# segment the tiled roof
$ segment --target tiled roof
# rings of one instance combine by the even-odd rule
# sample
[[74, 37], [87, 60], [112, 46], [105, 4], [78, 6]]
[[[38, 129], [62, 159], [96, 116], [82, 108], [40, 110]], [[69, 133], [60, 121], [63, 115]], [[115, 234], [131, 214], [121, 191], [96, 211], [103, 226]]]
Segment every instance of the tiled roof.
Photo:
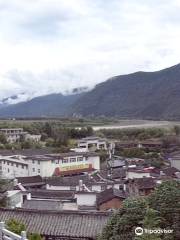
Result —
[[20, 183], [24, 186], [31, 186], [40, 185], [44, 185], [45, 183], [40, 175], [35, 175], [37, 176], [22, 177], [17, 177], [18, 183]]
[[52, 148], [45, 148], [43, 149], [31, 149], [15, 150], [0, 150], [0, 155], [5, 156], [18, 155], [22, 155], [27, 156], [36, 155], [47, 154], [52, 152]]
[[76, 176], [62, 177], [54, 177], [48, 178], [46, 179], [46, 183], [53, 186], [75, 186], [79, 185], [79, 180], [83, 180], [84, 185], [85, 184], [89, 184], [92, 180], [93, 181], [91, 178], [90, 180], [88, 175], [74, 175]]
[[102, 205], [101, 204], [111, 200], [111, 199], [115, 198], [124, 199], [128, 197], [126, 196], [128, 196], [126, 192], [122, 191], [119, 190], [114, 188], [109, 188], [111, 189], [106, 189], [106, 190], [98, 194], [97, 203], [98, 205]]
[[175, 173], [180, 172], [180, 170], [177, 169], [173, 167], [170, 167], [166, 168], [162, 170], [165, 175], [168, 176], [172, 177], [176, 177]]
[[21, 209], [4, 209], [0, 208], [0, 217], [1, 221], [7, 221], [13, 218], [22, 223], [27, 227], [28, 232], [38, 233], [43, 235], [56, 236], [62, 237], [63, 236], [81, 238], [90, 238], [95, 239], [97, 235], [101, 233], [103, 228], [107, 222], [110, 217], [110, 213], [94, 212], [67, 211], [44, 211]]
[[25, 202], [23, 204], [22, 208], [29, 209], [46, 210], [55, 210], [57, 211], [62, 209], [62, 203], [60, 201], [44, 200], [30, 199], [32, 200], [25, 200]]
[[31, 197], [33, 198], [48, 199], [57, 199], [61, 200], [68, 199], [74, 199], [74, 191], [68, 191], [60, 190], [62, 191], [57, 190], [53, 190], [39, 189], [31, 189], [29, 192], [31, 193]]
[[138, 186], [138, 189], [154, 189], [156, 186], [156, 182], [154, 178], [150, 177], [145, 177], [141, 178], [136, 178], [127, 180], [127, 181], [134, 183]]

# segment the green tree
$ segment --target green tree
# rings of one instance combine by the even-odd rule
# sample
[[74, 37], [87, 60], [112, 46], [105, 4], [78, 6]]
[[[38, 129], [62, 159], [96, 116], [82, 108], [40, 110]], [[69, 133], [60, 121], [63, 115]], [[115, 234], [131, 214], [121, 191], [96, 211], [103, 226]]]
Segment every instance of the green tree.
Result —
[[0, 133], [0, 143], [4, 144], [8, 143], [7, 142], [5, 135], [2, 133]]
[[[160, 229], [160, 226], [161, 220], [159, 216], [159, 212], [153, 209], [149, 208], [147, 208], [144, 219], [143, 218], [142, 224], [142, 228], [145, 229], [152, 230], [156, 229]], [[135, 240], [161, 240], [161, 237], [159, 237], [163, 234], [157, 234], [151, 233], [153, 234], [145, 233], [144, 231], [143, 235], [135, 237]]]
[[25, 231], [25, 225], [22, 223], [21, 223], [14, 219], [10, 219], [7, 223], [6, 226], [7, 224], [7, 229], [19, 235], [20, 235], [22, 231]]

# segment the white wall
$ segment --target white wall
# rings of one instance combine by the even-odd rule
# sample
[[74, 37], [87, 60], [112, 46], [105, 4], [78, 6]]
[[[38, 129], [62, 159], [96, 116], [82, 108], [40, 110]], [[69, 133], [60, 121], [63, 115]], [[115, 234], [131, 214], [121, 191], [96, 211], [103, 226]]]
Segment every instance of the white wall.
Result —
[[88, 206], [92, 206], [96, 205], [96, 193], [88, 193], [82, 192], [84, 193], [79, 192], [75, 194], [75, 196], [77, 199], [77, 205], [80, 206], [84, 206], [84, 205]]
[[130, 172], [127, 171], [126, 174], [126, 178], [129, 179], [137, 178], [150, 177], [150, 173], [144, 173]]

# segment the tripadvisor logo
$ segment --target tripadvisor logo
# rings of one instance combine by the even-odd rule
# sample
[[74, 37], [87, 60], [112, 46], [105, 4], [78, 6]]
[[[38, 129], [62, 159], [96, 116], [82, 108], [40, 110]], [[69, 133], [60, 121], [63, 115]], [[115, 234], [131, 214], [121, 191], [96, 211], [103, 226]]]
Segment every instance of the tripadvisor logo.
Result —
[[135, 234], [138, 236], [142, 235], [143, 233], [148, 234], [168, 234], [173, 233], [173, 230], [171, 229], [144, 229], [141, 227], [136, 227], [135, 230]]

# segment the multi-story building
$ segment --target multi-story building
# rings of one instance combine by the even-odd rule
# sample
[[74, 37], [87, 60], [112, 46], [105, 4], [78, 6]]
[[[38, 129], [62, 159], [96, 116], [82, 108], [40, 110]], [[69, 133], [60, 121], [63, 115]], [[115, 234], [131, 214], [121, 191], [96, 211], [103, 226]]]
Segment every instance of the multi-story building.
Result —
[[87, 153], [81, 153], [69, 152], [71, 153], [54, 154], [50, 154], [30, 156], [17, 155], [7, 156], [0, 156], [0, 172], [2, 177], [9, 178], [21, 177], [30, 176], [34, 176], [39, 175], [43, 177], [57, 176], [61, 176], [87, 172], [100, 169], [100, 159], [98, 154], [89, 152]]
[[101, 138], [92, 136], [93, 137], [89, 137], [83, 138], [82, 139], [78, 141], [78, 148], [83, 149], [86, 151], [90, 151], [101, 150], [101, 149], [103, 150], [107, 150], [107, 144], [106, 140]]
[[18, 142], [20, 139], [22, 137], [27, 133], [23, 131], [23, 128], [2, 128], [4, 129], [0, 129], [0, 133], [3, 133], [5, 135], [6, 139], [9, 143]]
[[2, 128], [1, 130], [0, 128], [0, 133], [4, 134], [4, 135], [6, 138], [7, 142], [11, 143], [18, 142], [19, 142], [21, 138], [25, 140], [29, 140], [37, 142], [40, 141], [41, 137], [41, 135], [32, 135], [24, 131], [23, 128]]

